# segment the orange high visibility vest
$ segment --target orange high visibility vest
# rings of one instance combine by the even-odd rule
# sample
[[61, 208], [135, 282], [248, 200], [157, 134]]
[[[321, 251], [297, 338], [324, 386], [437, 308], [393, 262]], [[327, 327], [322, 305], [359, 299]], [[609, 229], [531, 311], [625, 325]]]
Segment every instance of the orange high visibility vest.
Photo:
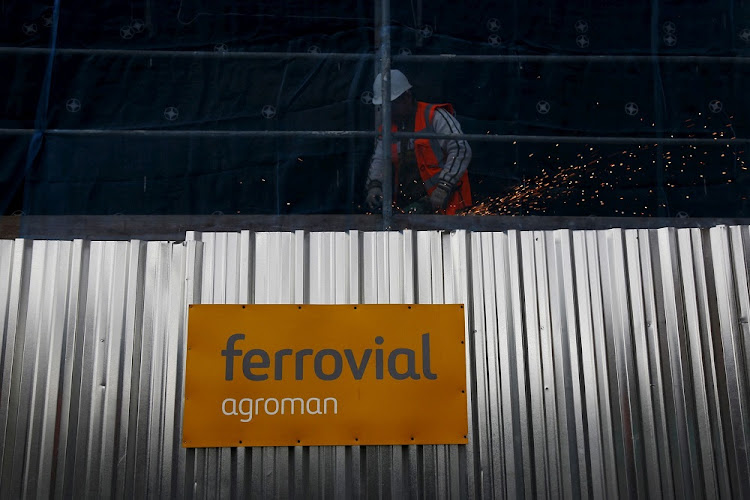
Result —
[[[428, 195], [432, 194], [438, 183], [438, 175], [441, 171], [445, 161], [445, 155], [436, 139], [418, 138], [414, 140], [415, 154], [420, 175]], [[472, 202], [470, 185], [467, 170], [458, 182], [445, 210], [441, 210], [440, 213], [451, 215], [455, 214], [457, 210], [471, 206]], [[451, 104], [430, 104], [423, 102], [417, 102], [414, 132], [434, 132], [432, 122], [436, 109], [443, 108], [453, 115], [455, 114]], [[395, 179], [399, 179], [398, 174], [399, 163], [397, 148], [397, 144], [392, 144], [392, 156], [395, 173]], [[392, 123], [392, 132], [398, 132], [397, 126]]]

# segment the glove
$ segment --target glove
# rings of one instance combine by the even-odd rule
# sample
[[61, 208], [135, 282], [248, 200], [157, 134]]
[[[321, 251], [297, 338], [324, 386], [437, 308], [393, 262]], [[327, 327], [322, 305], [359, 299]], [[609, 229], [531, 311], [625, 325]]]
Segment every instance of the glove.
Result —
[[452, 187], [448, 183], [441, 181], [433, 191], [430, 196], [430, 200], [432, 207], [432, 209], [436, 211], [445, 209], [448, 203], [452, 191]]
[[430, 197], [426, 196], [414, 202], [405, 207], [403, 211], [408, 214], [428, 214], [432, 212]]
[[381, 187], [377, 186], [373, 186], [368, 189], [368, 193], [365, 201], [368, 207], [372, 210], [382, 207], [383, 196], [383, 192]]

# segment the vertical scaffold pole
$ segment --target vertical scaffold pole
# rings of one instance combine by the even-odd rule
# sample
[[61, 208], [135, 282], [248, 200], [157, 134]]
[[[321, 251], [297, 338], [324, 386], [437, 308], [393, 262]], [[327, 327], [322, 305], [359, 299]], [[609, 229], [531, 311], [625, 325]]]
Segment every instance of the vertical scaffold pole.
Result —
[[392, 142], [391, 125], [391, 80], [390, 76], [391, 66], [390, 13], [390, 0], [381, 0], [380, 16], [376, 16], [380, 38], [380, 66], [382, 98], [381, 114], [382, 118], [382, 158], [384, 175], [383, 180], [383, 203], [382, 207], [383, 223], [383, 229], [387, 231], [391, 227], [393, 196], [392, 154], [391, 147]]

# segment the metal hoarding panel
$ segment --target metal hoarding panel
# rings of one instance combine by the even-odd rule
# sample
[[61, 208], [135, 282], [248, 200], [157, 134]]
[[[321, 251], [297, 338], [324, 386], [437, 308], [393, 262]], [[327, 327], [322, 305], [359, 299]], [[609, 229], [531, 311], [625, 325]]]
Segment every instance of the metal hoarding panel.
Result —
[[[575, 497], [658, 496], [750, 497], [750, 290], [750, 231], [748, 226], [718, 226], [707, 229], [689, 228], [479, 232], [452, 231], [188, 233], [186, 243], [0, 240], [0, 441], [0, 497], [177, 497], [181, 498], [276, 497]], [[181, 447], [187, 305], [192, 304], [466, 304], [468, 445], [316, 446], [188, 449]]]

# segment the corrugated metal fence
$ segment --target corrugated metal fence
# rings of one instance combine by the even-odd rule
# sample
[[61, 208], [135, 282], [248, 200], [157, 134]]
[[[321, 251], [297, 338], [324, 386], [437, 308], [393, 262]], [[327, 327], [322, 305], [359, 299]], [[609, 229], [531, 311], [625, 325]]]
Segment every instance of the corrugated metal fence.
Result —
[[[188, 233], [186, 243], [0, 240], [0, 319], [3, 323], [0, 362], [0, 495], [4, 498], [31, 497], [455, 497], [750, 497], [750, 291], [750, 227], [716, 227], [709, 229], [467, 232], [384, 232]], [[470, 389], [470, 445], [463, 446], [284, 447], [193, 450], [180, 448], [187, 305], [193, 303], [466, 303]]]

